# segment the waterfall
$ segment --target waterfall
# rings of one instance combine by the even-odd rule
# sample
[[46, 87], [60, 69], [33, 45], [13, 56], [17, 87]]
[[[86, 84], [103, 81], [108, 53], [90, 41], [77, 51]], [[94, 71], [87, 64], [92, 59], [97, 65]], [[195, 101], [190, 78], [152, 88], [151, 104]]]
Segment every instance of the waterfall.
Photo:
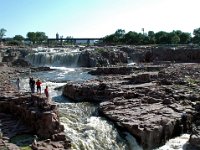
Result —
[[57, 67], [60, 66], [71, 67], [75, 67], [77, 66], [77, 62], [80, 54], [80, 52], [39, 52], [37, 53], [33, 53], [26, 56], [26, 60], [32, 64], [32, 65], [39, 66], [53, 66]]
[[[49, 92], [50, 96], [55, 103], [58, 107], [58, 109], [60, 116], [60, 120], [65, 129], [64, 131], [71, 141], [71, 149], [74, 150], [140, 150], [137, 144], [135, 139], [129, 134], [125, 132], [126, 137], [122, 136], [121, 135], [112, 122], [106, 120], [105, 118], [98, 116], [98, 109], [97, 105], [87, 102], [83, 102], [75, 103], [66, 98], [61, 95], [62, 91], [53, 90], [56, 88], [66, 84], [67, 83], [57, 83], [56, 81], [60, 80], [59, 78], [64, 74], [69, 76], [70, 80], [74, 80], [75, 74], [71, 74], [78, 70], [71, 71], [73, 70], [65, 70], [63, 67], [59, 72], [54, 74], [45, 72], [36, 72], [31, 75], [35, 78], [39, 78], [43, 81], [42, 88], [43, 90], [47, 84], [49, 87]], [[23, 92], [30, 91], [28, 81], [29, 83], [29, 77], [23, 77], [21, 80], [21, 89]], [[82, 80], [82, 72], [77, 73], [80, 74], [75, 77]], [[48, 80], [55, 79], [54, 83]], [[47, 78], [47, 75], [52, 76]]]

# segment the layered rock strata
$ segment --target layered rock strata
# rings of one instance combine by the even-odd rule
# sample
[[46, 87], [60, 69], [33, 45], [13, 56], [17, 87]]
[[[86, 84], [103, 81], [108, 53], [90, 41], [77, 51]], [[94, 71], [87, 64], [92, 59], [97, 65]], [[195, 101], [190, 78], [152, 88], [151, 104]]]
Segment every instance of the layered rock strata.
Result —
[[199, 149], [200, 147], [200, 104], [199, 102], [194, 106], [195, 108], [195, 112], [193, 121], [193, 125], [191, 126], [193, 126], [189, 141], [190, 143], [191, 144], [195, 146]]
[[[76, 101], [88, 101], [101, 103], [99, 109], [100, 113], [114, 122], [119, 126], [127, 130], [133, 135], [134, 135], [144, 149], [152, 149], [164, 144], [168, 139], [186, 132], [190, 133], [192, 128], [191, 125], [194, 112], [194, 104], [200, 100], [199, 87], [200, 83], [199, 81], [200, 73], [198, 70], [200, 69], [200, 65], [196, 64], [171, 64], [173, 65], [159, 71], [149, 72], [137, 72], [126, 75], [116, 75], [99, 76], [99, 80], [92, 80], [81, 83], [70, 83], [66, 84], [63, 90], [63, 95], [64, 95]], [[187, 114], [187, 121], [183, 121], [182, 117], [184, 113]]]
[[5, 97], [1, 96], [0, 107], [1, 112], [13, 114], [15, 116], [19, 119], [23, 121], [27, 126], [33, 130], [33, 133], [37, 134], [39, 138], [46, 139], [50, 139], [53, 141], [61, 141], [65, 144], [63, 148], [69, 148], [70, 144], [70, 142], [66, 137], [63, 131], [64, 131], [64, 126], [60, 124], [58, 116], [58, 111], [56, 105], [52, 105], [54, 104], [48, 102], [47, 98], [44, 98], [46, 97], [40, 95], [40, 96], [36, 95], [32, 94], [34, 95], [22, 95], [19, 97], [15, 96], [11, 97]]
[[[20, 75], [19, 69], [18, 71], [14, 68], [9, 67], [5, 66], [0, 66], [0, 109], [0, 130], [1, 128], [0, 137], [0, 149], [2, 148], [12, 149], [14, 146], [17, 150], [17, 146], [11, 143], [9, 143], [9, 139], [16, 135], [19, 135], [25, 133], [29, 133], [37, 135], [40, 140], [38, 141], [34, 140], [32, 148], [36, 150], [43, 149], [52, 149], [52, 150], [56, 149], [65, 150], [69, 148], [71, 144], [64, 132], [64, 126], [60, 124], [57, 107], [51, 100], [46, 98], [44, 95], [40, 95], [27, 93], [22, 93], [18, 92], [14, 86], [10, 82], [11, 79], [14, 79], [14, 75], [15, 77], [17, 72]], [[10, 114], [11, 117], [6, 116]], [[41, 139], [45, 139], [42, 142]]]
[[81, 53], [78, 60], [77, 65], [81, 67], [97, 67], [104, 66], [115, 65], [127, 63], [128, 61], [127, 53], [120, 51], [117, 49], [105, 47], [98, 47], [100, 48], [96, 48], [93, 50], [87, 50], [87, 49], [81, 52]]

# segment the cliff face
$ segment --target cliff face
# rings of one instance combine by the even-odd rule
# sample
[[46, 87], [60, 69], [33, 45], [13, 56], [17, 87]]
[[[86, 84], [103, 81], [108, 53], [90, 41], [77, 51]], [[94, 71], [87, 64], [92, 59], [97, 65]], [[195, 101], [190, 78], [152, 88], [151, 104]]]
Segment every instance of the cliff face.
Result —
[[[151, 59], [155, 60], [156, 59], [164, 61], [181, 62], [199, 62], [200, 58], [200, 49], [187, 47], [179, 48], [179, 47], [177, 48], [156, 48], [152, 49], [149, 53], [150, 61]], [[147, 55], [146, 56], [147, 58]]]
[[[55, 141], [61, 146], [59, 147], [64, 149], [70, 147], [70, 142], [66, 137], [63, 131], [64, 131], [64, 126], [60, 124], [57, 107], [47, 100], [47, 98], [41, 95], [40, 96], [36, 95], [21, 95], [20, 97], [12, 95], [11, 97], [7, 97], [1, 96], [0, 107], [0, 112], [14, 115], [17, 118], [23, 121], [23, 123], [27, 125], [31, 130], [34, 134], [38, 135], [40, 138], [45, 139], [52, 139], [50, 140]], [[40, 145], [34, 145], [34, 147], [38, 147]]]
[[6, 100], [0, 104], [0, 105], [2, 112], [7, 112], [15, 115], [19, 118], [23, 120], [23, 122], [33, 129], [39, 137], [46, 139], [47, 138], [51, 138], [52, 135], [63, 131], [64, 127], [60, 124], [58, 116], [58, 112], [56, 106], [50, 103], [45, 102], [47, 101], [45, 97], [34, 95], [30, 96], [32, 97], [27, 96], [23, 97], [16, 98], [18, 97], [13, 97], [8, 101]]
[[158, 46], [141, 46], [131, 47], [125, 46], [119, 47], [115, 46], [117, 47], [109, 47], [97, 48], [93, 50], [85, 50], [81, 52], [78, 62], [78, 66], [83, 67], [103, 67], [117, 65], [122, 64], [126, 64], [129, 62], [127, 61], [136, 62], [157, 62], [161, 61], [180, 62], [199, 62], [200, 60], [200, 49], [187, 46], [183, 47]]
[[130, 59], [131, 59], [135, 62], [150, 62], [159, 61], [186, 62], [199, 62], [200, 56], [200, 48], [197, 48], [189, 46], [179, 46], [175, 47], [165, 46], [145, 46], [127, 47], [126, 46], [120, 48], [120, 51], [123, 51], [127, 53]]
[[[46, 141], [37, 141], [37, 143], [33, 143], [33, 149], [47, 149], [49, 148], [54, 149], [58, 148], [62, 150], [69, 148], [71, 144], [64, 132], [64, 127], [59, 120], [58, 111], [57, 106], [53, 104], [51, 100], [46, 98], [44, 95], [39, 95], [28, 93], [19, 93], [13, 85], [8, 81], [20, 74], [20, 70], [16, 71], [17, 68], [13, 68], [5, 66], [0, 66], [0, 121], [3, 125], [3, 128], [0, 124], [0, 128], [4, 136], [0, 138], [0, 142], [1, 144], [2, 139], [7, 139], [11, 138], [16, 135], [19, 135], [25, 133], [29, 133], [37, 135], [40, 138]], [[7, 121], [2, 121], [9, 118], [5, 115], [11, 116], [11, 119]], [[5, 144], [8, 145], [8, 140]], [[24, 69], [22, 73], [26, 71]], [[47, 142], [46, 139], [50, 139]], [[0, 146], [0, 150], [2, 148], [0, 144]], [[19, 125], [22, 124], [22, 126]]]
[[78, 60], [77, 65], [81, 67], [94, 67], [107, 66], [112, 65], [123, 64], [128, 62], [128, 58], [126, 53], [122, 51], [117, 50], [115, 51], [112, 49], [101, 48], [100, 50], [98, 49], [97, 49], [90, 51], [86, 50], [81, 52], [81, 53]]

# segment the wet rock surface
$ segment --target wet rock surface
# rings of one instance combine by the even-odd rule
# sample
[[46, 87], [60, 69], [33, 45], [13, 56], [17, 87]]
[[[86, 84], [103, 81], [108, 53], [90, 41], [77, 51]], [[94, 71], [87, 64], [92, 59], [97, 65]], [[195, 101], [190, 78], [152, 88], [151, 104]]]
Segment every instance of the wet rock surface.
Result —
[[[64, 133], [64, 126], [60, 124], [58, 113], [57, 106], [53, 104], [51, 100], [46, 98], [44, 95], [40, 95], [27, 93], [22, 93], [17, 91], [16, 88], [10, 81], [16, 78], [16, 73], [23, 73], [27, 71], [23, 70], [16, 70], [18, 69], [2, 65], [0, 71], [0, 77], [1, 81], [0, 90], [0, 126], [1, 132], [0, 145], [0, 149], [5, 148], [15, 150], [20, 148], [14, 144], [10, 143], [10, 139], [16, 135], [27, 133], [35, 134], [39, 137], [39, 141], [34, 140], [32, 146], [33, 149], [58, 149], [62, 150], [67, 149], [71, 146], [70, 142]], [[45, 139], [49, 139], [48, 142]], [[41, 139], [44, 139], [42, 142]]]
[[192, 145], [194, 145], [199, 148], [200, 148], [200, 104], [199, 102], [193, 107], [195, 107], [195, 111], [193, 121], [193, 126], [189, 141]]
[[[192, 129], [192, 124], [195, 111], [194, 106], [200, 99], [199, 81], [200, 75], [199, 68], [200, 70], [200, 64], [170, 64], [168, 67], [156, 70], [156, 68], [153, 72], [145, 69], [126, 75], [117, 74], [113, 75], [99, 76], [99, 80], [92, 80], [81, 83], [69, 83], [64, 87], [63, 94], [76, 101], [85, 100], [83, 101], [99, 102], [99, 109], [100, 113], [111, 120], [116, 123], [116, 125], [128, 131], [135, 136], [144, 149], [152, 149], [162, 145], [171, 138], [179, 135], [182, 133], [191, 133]], [[183, 113], [187, 113], [187, 120], [183, 120]]]
[[81, 67], [96, 67], [105, 66], [121, 64], [127, 63], [128, 61], [127, 53], [123, 52], [124, 51], [119, 51], [119, 49], [115, 49], [107, 47], [98, 47], [100, 48], [95, 48], [95, 49], [91, 51], [92, 50], [87, 50], [87, 49], [81, 52], [81, 53], [78, 60], [77, 65]]
[[50, 68], [51, 67], [31, 67], [30, 70], [31, 68], [31, 72], [35, 72], [44, 71], [50, 71], [55, 70]]

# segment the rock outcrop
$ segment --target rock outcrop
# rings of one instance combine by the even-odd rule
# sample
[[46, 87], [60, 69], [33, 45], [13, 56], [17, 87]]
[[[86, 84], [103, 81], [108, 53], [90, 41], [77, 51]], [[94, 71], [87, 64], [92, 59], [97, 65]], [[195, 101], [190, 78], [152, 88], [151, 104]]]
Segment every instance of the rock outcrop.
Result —
[[191, 133], [189, 141], [190, 143], [191, 144], [199, 148], [200, 148], [200, 104], [199, 102], [194, 106], [195, 108], [194, 118], [193, 120], [192, 133]]
[[199, 62], [200, 56], [200, 48], [187, 45], [188, 46], [166, 46], [162, 45], [164, 46], [137, 46], [131, 47], [125, 46], [120, 48], [120, 50], [125, 52], [128, 54], [129, 58], [135, 62], [145, 62], [162, 61], [181, 62]]
[[[19, 93], [13, 85], [9, 81], [15, 77], [16, 75], [27, 71], [9, 67], [2, 65], [0, 69], [0, 118], [0, 149], [6, 147], [4, 148], [10, 149], [9, 146], [12, 148], [17, 146], [11, 143], [9, 143], [9, 139], [15, 136], [20, 134], [29, 133], [37, 135], [41, 140], [33, 143], [33, 149], [38, 150], [42, 148], [44, 149], [48, 149], [52, 147], [51, 149], [59, 149], [64, 150], [70, 148], [71, 143], [67, 137], [64, 132], [64, 126], [60, 124], [58, 111], [57, 107], [51, 100], [46, 98], [44, 95], [40, 95], [27, 93]], [[41, 139], [45, 139], [42, 142]]]
[[107, 66], [112, 65], [123, 64], [128, 62], [128, 58], [126, 53], [122, 51], [110, 49], [104, 48], [97, 48], [93, 50], [88, 50], [82, 51], [80, 55], [78, 60], [77, 65], [81, 67], [96, 67]]
[[[58, 111], [56, 105], [52, 104], [47, 98], [41, 95], [38, 95], [35, 94], [31, 95], [24, 95], [18, 96], [16, 95], [11, 97], [1, 96], [0, 107], [0, 111], [6, 113], [8, 113], [14, 115], [19, 119], [23, 121], [28, 127], [32, 129], [33, 133], [34, 133], [43, 139], [50, 139], [53, 141], [61, 141], [65, 143], [65, 145], [71, 146], [70, 145], [70, 141], [66, 138], [64, 134], [61, 137], [61, 134], [64, 130], [64, 126], [60, 124], [58, 116]], [[69, 147], [64, 147], [67, 148]]]
[[[168, 140], [173, 137], [180, 135], [183, 131], [181, 119], [181, 115], [185, 108], [179, 104], [170, 102], [163, 104], [165, 102], [163, 101], [156, 100], [149, 97], [142, 98], [144, 99], [138, 98], [132, 99], [116, 98], [110, 101], [101, 103], [100, 106], [100, 111], [107, 117], [115, 122], [119, 126], [128, 130], [131, 134], [135, 136], [138, 141], [144, 149], [153, 149], [163, 144]], [[192, 108], [188, 106], [188, 113], [192, 113]], [[150, 103], [147, 102], [150, 101]], [[190, 119], [192, 118], [187, 118]]]
[[23, 59], [17, 59], [12, 62], [12, 66], [23, 67], [29, 67], [32, 65], [30, 63]]
[[[199, 74], [200, 65], [196, 64], [172, 64], [166, 68], [152, 67], [154, 71], [149, 72], [148, 69], [140, 71], [139, 70], [127, 75], [112, 74], [104, 76], [99, 76], [99, 80], [92, 80], [81, 83], [70, 83], [66, 84], [63, 90], [63, 95], [64, 95], [76, 101], [82, 101], [99, 102], [99, 109], [100, 114], [106, 117], [120, 127], [134, 135], [143, 148], [149, 150], [162, 145], [171, 138], [179, 135], [182, 133], [190, 133], [192, 128], [191, 124], [193, 119], [194, 110], [193, 105], [200, 99], [199, 80]], [[187, 115], [187, 119], [185, 122], [182, 116], [185, 112]]]

